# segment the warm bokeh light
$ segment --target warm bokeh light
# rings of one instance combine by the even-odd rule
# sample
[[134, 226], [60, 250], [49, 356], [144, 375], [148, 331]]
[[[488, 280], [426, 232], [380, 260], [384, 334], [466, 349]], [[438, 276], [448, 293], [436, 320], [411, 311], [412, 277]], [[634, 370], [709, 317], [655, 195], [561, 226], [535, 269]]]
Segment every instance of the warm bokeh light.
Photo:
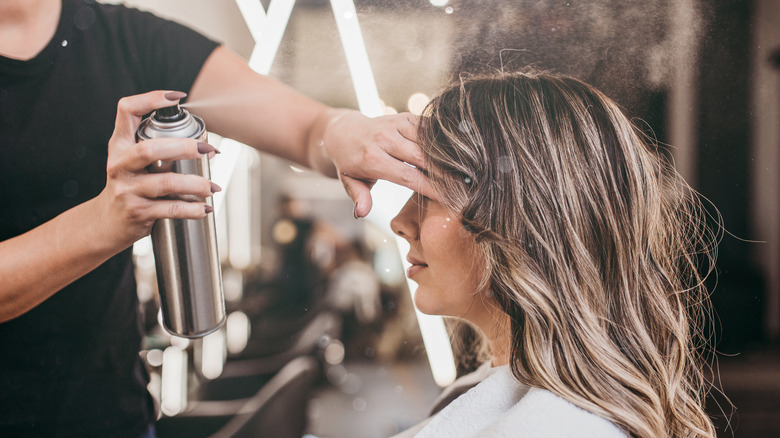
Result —
[[410, 112], [416, 115], [422, 114], [423, 110], [430, 100], [428, 96], [422, 93], [415, 93], [411, 95], [407, 102], [407, 106]]
[[286, 219], [281, 219], [275, 223], [272, 229], [272, 234], [274, 241], [280, 245], [286, 245], [292, 242], [296, 238], [298, 233], [297, 228], [294, 223], [290, 220]]
[[345, 347], [341, 342], [337, 340], [333, 340], [325, 349], [324, 353], [324, 357], [327, 363], [331, 365], [337, 365], [342, 363], [345, 357]]

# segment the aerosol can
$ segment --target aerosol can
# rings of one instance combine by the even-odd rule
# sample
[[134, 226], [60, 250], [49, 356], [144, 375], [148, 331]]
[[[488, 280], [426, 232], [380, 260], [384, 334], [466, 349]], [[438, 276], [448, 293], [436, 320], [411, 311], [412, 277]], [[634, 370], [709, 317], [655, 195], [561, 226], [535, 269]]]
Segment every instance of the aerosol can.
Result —
[[[220, 328], [226, 320], [221, 268], [217, 249], [216, 230], [214, 214], [210, 213], [201, 219], [158, 219], [153, 226], [151, 233], [163, 323], [166, 330], [177, 336], [189, 338], [202, 337]], [[158, 138], [192, 138], [207, 143], [207, 132], [203, 120], [177, 105], [159, 109], [142, 121], [136, 133], [136, 141]], [[148, 171], [152, 173], [170, 172], [199, 175], [210, 179], [209, 157], [205, 154], [202, 158], [173, 161], [159, 161], [149, 166]], [[181, 195], [171, 195], [175, 199], [186, 199]], [[210, 206], [212, 201], [209, 197], [206, 201]]]

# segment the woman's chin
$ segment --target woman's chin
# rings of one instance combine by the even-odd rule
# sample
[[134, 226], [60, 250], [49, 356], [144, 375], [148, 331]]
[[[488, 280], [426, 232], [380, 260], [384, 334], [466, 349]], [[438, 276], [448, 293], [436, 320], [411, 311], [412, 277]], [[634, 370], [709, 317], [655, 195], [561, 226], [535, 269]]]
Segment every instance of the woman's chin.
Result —
[[424, 287], [418, 287], [418, 288], [414, 295], [414, 303], [416, 308], [422, 313], [428, 315], [444, 315], [446, 310], [442, 308], [442, 301], [428, 295]]

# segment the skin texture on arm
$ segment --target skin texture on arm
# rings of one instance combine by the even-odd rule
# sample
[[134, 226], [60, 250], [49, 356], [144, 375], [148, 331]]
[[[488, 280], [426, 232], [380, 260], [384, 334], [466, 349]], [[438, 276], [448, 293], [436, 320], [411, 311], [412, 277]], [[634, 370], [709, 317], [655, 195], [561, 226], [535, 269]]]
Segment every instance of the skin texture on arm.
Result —
[[109, 142], [106, 187], [98, 196], [63, 213], [42, 225], [16, 237], [0, 242], [0, 313], [0, 322], [18, 317], [36, 306], [61, 289], [89, 272], [111, 257], [132, 245], [136, 240], [149, 234], [154, 221], [161, 217], [198, 219], [207, 214], [206, 203], [157, 199], [170, 193], [188, 194], [203, 198], [220, 189], [202, 177], [170, 173], [150, 174], [145, 169], [152, 161], [195, 158], [214, 151], [213, 147], [188, 139], [160, 139], [136, 143], [134, 135], [143, 115], [154, 109], [175, 103], [182, 94], [156, 91], [123, 99], [119, 102], [115, 130]]
[[372, 202], [369, 190], [379, 178], [400, 184], [427, 195], [432, 195], [428, 181], [417, 167], [425, 169], [423, 157], [415, 141], [416, 117], [408, 114], [369, 118], [354, 110], [332, 108], [305, 96], [288, 86], [272, 78], [255, 73], [243, 59], [224, 47], [219, 47], [208, 58], [194, 84], [188, 101], [195, 113], [204, 118], [210, 130], [253, 147], [261, 151], [275, 155], [341, 180], [348, 194], [356, 204], [356, 216], [365, 216], [370, 211]]

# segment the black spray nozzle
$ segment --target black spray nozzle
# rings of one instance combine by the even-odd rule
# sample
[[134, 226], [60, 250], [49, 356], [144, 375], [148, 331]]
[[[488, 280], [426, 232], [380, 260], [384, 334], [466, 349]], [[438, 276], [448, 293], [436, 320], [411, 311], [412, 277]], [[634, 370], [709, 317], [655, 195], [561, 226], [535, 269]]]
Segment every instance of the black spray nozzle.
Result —
[[155, 113], [154, 118], [158, 121], [165, 123], [177, 122], [185, 118], [186, 114], [184, 110], [180, 108], [181, 107], [178, 104], [158, 109]]

